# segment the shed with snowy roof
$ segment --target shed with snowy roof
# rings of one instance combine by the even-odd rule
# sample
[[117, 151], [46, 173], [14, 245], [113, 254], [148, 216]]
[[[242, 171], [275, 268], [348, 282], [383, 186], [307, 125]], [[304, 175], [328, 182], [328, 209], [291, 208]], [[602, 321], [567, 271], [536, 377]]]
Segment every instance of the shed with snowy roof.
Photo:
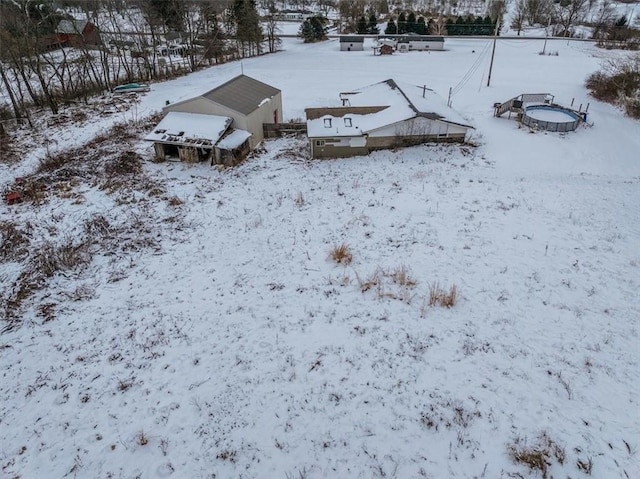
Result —
[[209, 161], [213, 164], [223, 164], [227, 166], [234, 166], [244, 159], [250, 150], [249, 145], [250, 132], [231, 128], [233, 120], [229, 117], [194, 113], [178, 112], [169, 112], [152, 131], [145, 136], [145, 140], [153, 142], [156, 158], [162, 160], [172, 157], [176, 157], [182, 161], [191, 162]]
[[242, 74], [209, 91], [195, 97], [172, 104], [163, 108], [163, 112], [179, 112], [221, 116], [230, 118], [234, 121], [231, 126], [235, 129], [246, 131], [250, 133], [249, 144], [251, 149], [255, 148], [263, 139], [263, 124], [282, 123], [282, 96], [280, 90], [267, 84]]
[[341, 93], [342, 107], [306, 108], [307, 132], [310, 143], [312, 158], [343, 157], [366, 154], [374, 150], [413, 145], [429, 142], [464, 142], [473, 127], [457, 112], [448, 106], [444, 100], [432, 90], [427, 87], [401, 83], [390, 79], [353, 91]]

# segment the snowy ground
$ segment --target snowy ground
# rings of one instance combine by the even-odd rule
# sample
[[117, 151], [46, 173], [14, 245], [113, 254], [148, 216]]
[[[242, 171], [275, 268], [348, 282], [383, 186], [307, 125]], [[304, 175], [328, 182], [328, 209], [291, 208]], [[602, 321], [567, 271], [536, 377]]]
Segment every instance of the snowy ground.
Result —
[[[308, 161], [305, 140], [292, 138], [266, 142], [265, 151], [235, 169], [221, 172], [204, 165], [144, 164], [149, 185], [114, 195], [112, 189], [79, 179], [41, 205], [0, 206], [0, 219], [30, 230], [29, 248], [76, 238], [101, 215], [110, 228], [133, 236], [129, 222], [145, 235], [142, 242], [122, 233], [95, 251], [86, 268], [55, 275], [21, 307], [21, 327], [0, 336], [0, 463], [5, 477], [154, 478], [487, 477], [639, 477], [639, 388], [640, 246], [640, 123], [623, 118], [614, 107], [589, 100], [582, 82], [607, 53], [581, 42], [551, 41], [559, 56], [541, 56], [542, 41], [499, 41], [490, 87], [486, 87], [489, 41], [447, 41], [447, 52], [373, 56], [369, 43], [365, 52], [340, 52], [337, 40], [309, 46], [287, 39], [284, 52], [221, 66], [156, 86], [129, 110], [51, 131], [23, 141], [24, 160], [0, 171], [2, 185], [36, 168], [45, 153], [81, 145], [116, 122], [136, 120], [172, 102], [203, 92], [241, 72], [282, 89], [285, 118], [302, 118], [306, 107], [338, 104], [338, 93], [389, 78], [430, 86], [445, 97], [452, 86], [454, 107], [476, 126], [472, 146], [423, 146], [344, 160]], [[588, 106], [590, 126], [564, 136], [520, 129], [513, 120], [492, 118], [492, 103], [533, 91], [553, 93], [558, 103]], [[430, 287], [456, 285], [460, 295], [453, 309], [429, 306]], [[0, 263], [1, 290], [9, 292], [22, 266], [17, 260]], [[348, 266], [332, 262], [329, 252], [344, 243], [354, 257]], [[151, 159], [150, 145], [133, 140], [131, 148]]]

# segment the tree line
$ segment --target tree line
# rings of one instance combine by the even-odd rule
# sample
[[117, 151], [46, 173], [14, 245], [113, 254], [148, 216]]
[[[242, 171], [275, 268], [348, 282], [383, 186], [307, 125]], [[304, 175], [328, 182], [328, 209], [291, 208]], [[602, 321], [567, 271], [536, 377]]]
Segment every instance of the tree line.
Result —
[[585, 25], [592, 28], [592, 37], [598, 40], [600, 45], [631, 48], [635, 49], [640, 48], [640, 31], [629, 24], [630, 18], [618, 13], [613, 0], [602, 0], [598, 2], [594, 0], [517, 0], [512, 18], [511, 28], [515, 29], [518, 34], [527, 26], [546, 26], [549, 34], [555, 36], [573, 37], [580, 34], [575, 30], [578, 25]]
[[[88, 101], [89, 97], [106, 91], [123, 82], [152, 81], [191, 72], [214, 64], [276, 50], [279, 42], [274, 3], [264, 18], [260, 17], [255, 0], [57, 0], [56, 5], [52, 0], [0, 0], [0, 84], [10, 102], [10, 110], [4, 109], [3, 115], [28, 120], [31, 106], [48, 108], [54, 114], [58, 113], [61, 104], [71, 101]], [[61, 20], [69, 19], [68, 9], [74, 9], [97, 26], [100, 40], [97, 45], [80, 42], [73, 48], [59, 48], [60, 36], [56, 31]], [[179, 45], [180, 59], [159, 52], [159, 46], [166, 45], [170, 38]]]

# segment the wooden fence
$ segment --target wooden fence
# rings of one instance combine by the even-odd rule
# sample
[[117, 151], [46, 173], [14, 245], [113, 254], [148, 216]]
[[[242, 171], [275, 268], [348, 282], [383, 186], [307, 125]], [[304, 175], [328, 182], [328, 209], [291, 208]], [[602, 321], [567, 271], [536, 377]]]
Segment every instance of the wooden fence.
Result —
[[289, 135], [296, 135], [304, 133], [306, 134], [307, 130], [306, 123], [297, 123], [289, 122], [291, 123], [263, 124], [263, 133], [265, 138], [275, 138], [284, 136]]

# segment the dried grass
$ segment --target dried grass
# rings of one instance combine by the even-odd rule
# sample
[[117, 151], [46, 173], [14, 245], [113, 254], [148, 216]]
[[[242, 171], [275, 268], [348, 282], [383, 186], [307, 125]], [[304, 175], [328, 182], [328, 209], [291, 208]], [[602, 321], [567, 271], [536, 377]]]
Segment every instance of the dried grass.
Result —
[[339, 264], [345, 265], [352, 264], [353, 256], [348, 245], [344, 243], [334, 246], [329, 253], [329, 257], [335, 262]]
[[428, 302], [429, 306], [439, 306], [449, 308], [453, 307], [457, 303], [458, 293], [457, 285], [453, 284], [447, 289], [444, 288], [437, 282], [429, 284], [429, 300]]
[[414, 288], [417, 284], [417, 280], [413, 276], [410, 268], [403, 264], [391, 271], [389, 275], [394, 283], [409, 288]]
[[2, 221], [0, 224], [0, 261], [19, 261], [28, 255], [28, 246], [30, 241], [28, 231], [26, 231], [17, 226], [16, 223], [9, 221]]
[[554, 459], [562, 466], [566, 459], [566, 450], [550, 438], [546, 432], [542, 432], [539, 436], [536, 444], [532, 446], [527, 446], [525, 441], [518, 437], [512, 445], [508, 446], [508, 454], [515, 463], [525, 465], [532, 471], [539, 471], [544, 479], [548, 478], [548, 469]]

